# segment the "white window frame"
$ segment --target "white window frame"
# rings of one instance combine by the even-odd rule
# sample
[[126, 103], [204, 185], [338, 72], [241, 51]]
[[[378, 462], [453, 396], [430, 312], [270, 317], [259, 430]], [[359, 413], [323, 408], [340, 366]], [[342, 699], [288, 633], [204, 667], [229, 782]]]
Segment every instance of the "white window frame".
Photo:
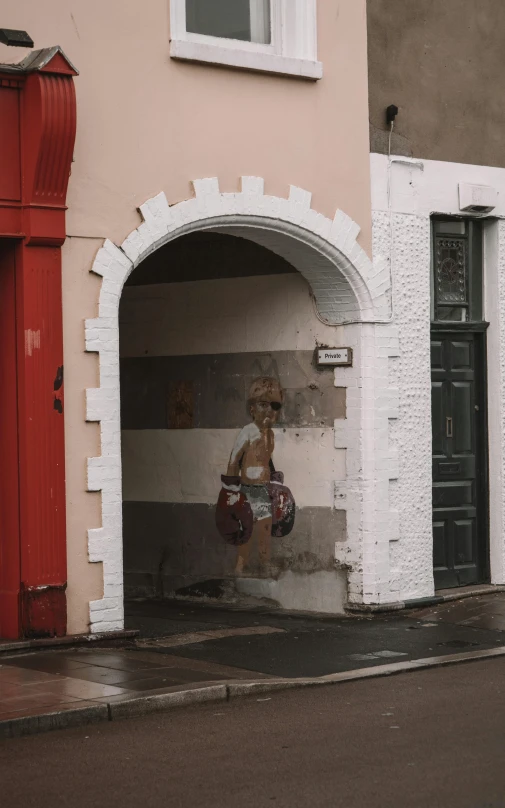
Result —
[[209, 36], [187, 32], [186, 27], [186, 0], [170, 0], [170, 19], [171, 31], [170, 58], [223, 65], [245, 69], [315, 80], [322, 78], [322, 64], [317, 59], [317, 0], [270, 0], [271, 30], [271, 44], [266, 44]]

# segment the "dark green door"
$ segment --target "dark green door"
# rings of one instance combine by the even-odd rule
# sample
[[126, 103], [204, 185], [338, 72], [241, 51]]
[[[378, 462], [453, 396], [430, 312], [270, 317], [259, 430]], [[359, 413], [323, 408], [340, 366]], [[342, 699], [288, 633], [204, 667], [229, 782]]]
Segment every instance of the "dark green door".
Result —
[[483, 370], [485, 359], [483, 334], [463, 332], [448, 333], [432, 331], [431, 350], [432, 389], [433, 469], [433, 532], [435, 588], [456, 587], [484, 581], [486, 577], [487, 529], [487, 512], [485, 490], [485, 448], [483, 390]]

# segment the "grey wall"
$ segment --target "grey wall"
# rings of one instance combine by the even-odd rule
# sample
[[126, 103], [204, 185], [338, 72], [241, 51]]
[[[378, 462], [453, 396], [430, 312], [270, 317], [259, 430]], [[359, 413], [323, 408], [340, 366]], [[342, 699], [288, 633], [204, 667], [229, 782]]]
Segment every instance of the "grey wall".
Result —
[[121, 384], [122, 388], [121, 417], [122, 429], [241, 429], [250, 419], [246, 402], [249, 388], [254, 379], [262, 375], [278, 378], [285, 393], [285, 401], [277, 423], [277, 427], [332, 427], [336, 418], [345, 418], [346, 390], [335, 386], [332, 368], [317, 369], [314, 365], [314, 353], [310, 351], [273, 351], [269, 353], [205, 354], [187, 356], [135, 357], [121, 359]]
[[[229, 580], [234, 578], [237, 550], [222, 540], [215, 527], [215, 506], [202, 503], [177, 503], [123, 502], [124, 533], [124, 561], [126, 593], [128, 597], [164, 597], [201, 582]], [[295, 573], [313, 573], [323, 570], [331, 572], [335, 570], [335, 541], [345, 541], [345, 512], [325, 508], [311, 506], [297, 509], [295, 526], [291, 535], [272, 541], [272, 555], [269, 566], [269, 576], [275, 578], [289, 570]]]
[[394, 103], [400, 108], [392, 143], [392, 153], [428, 159], [504, 167], [505, 163], [504, 135], [505, 129], [505, 107], [502, 90], [505, 73], [505, 0], [368, 0], [368, 23], [370, 134], [372, 152], [387, 153], [388, 129], [385, 120], [385, 108]]

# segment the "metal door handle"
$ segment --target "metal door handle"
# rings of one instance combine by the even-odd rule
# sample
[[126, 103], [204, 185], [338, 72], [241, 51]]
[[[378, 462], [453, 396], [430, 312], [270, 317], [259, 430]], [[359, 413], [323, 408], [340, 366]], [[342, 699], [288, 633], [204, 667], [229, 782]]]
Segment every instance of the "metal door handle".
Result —
[[446, 437], [448, 438], [452, 438], [453, 436], [453, 421], [452, 417], [447, 417], [446, 420]]

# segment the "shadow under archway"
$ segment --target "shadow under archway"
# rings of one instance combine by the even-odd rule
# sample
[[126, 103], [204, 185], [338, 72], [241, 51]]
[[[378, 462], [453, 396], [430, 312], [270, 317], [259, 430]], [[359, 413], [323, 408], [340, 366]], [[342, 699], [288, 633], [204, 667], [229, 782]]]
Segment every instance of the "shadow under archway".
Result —
[[[332, 369], [320, 371], [312, 363], [315, 344], [338, 344], [338, 329], [325, 325], [316, 317], [310, 287], [296, 269], [277, 253], [248, 238], [205, 230], [182, 236], [157, 249], [141, 262], [125, 283], [120, 308], [120, 367], [123, 491], [124, 580], [126, 597], [209, 596], [268, 600], [286, 608], [341, 612], [345, 594], [345, 572], [335, 569], [334, 545], [345, 538], [345, 514], [333, 507], [333, 481], [343, 476], [344, 453], [334, 448], [334, 419], [345, 417], [345, 390], [335, 387]], [[273, 462], [283, 471], [297, 503], [294, 531], [285, 537], [272, 537], [265, 548], [253, 532], [244, 564], [239, 565], [244, 553], [225, 541], [215, 526], [215, 507], [237, 434], [252, 420], [247, 404], [251, 384], [258, 376], [277, 379], [283, 391], [283, 405], [273, 429], [275, 440]]]

